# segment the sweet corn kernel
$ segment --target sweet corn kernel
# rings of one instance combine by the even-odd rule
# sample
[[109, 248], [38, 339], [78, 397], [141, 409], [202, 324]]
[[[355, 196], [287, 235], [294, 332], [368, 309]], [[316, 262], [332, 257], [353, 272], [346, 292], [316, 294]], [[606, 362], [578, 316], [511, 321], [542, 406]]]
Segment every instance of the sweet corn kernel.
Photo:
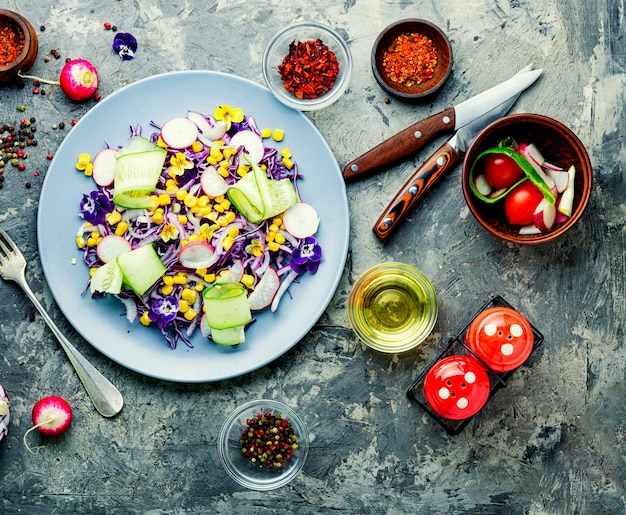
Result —
[[218, 161], [217, 159], [209, 155], [206, 159], [207, 163], [213, 166], [217, 165]]
[[84, 237], [82, 236], [78, 236], [76, 239], [76, 243], [78, 248], [83, 249], [86, 245], [86, 241]]
[[236, 149], [226, 148], [225, 147], [222, 151], [223, 159], [225, 160], [229, 160], [232, 155], [236, 153]]
[[196, 269], [196, 273], [200, 276], [202, 276], [206, 274], [207, 272], [207, 268], [205, 267], [201, 267], [203, 268], [198, 268]]
[[183, 189], [179, 189], [176, 193], [176, 199], [180, 201], [184, 201], [188, 194], [188, 192], [187, 191]]
[[224, 198], [223, 200], [219, 202], [220, 206], [225, 210], [226, 210], [230, 209], [231, 205], [231, 203], [229, 199], [228, 198]]
[[220, 204], [216, 203], [213, 207], [214, 210], [219, 213], [223, 213], [225, 210]]
[[174, 288], [173, 285], [164, 285], [161, 290], [162, 294], [164, 295], [168, 295], [172, 293]]
[[189, 308], [183, 315], [186, 320], [190, 321], [194, 319], [197, 315], [196, 311], [194, 309], [190, 308]]
[[203, 196], [198, 197], [198, 206], [200, 207], [204, 207], [208, 206], [210, 202], [210, 198], [206, 195], [201, 195]]
[[234, 211], [228, 211], [224, 214], [224, 218], [228, 221], [227, 222], [231, 223], [235, 221], [237, 215], [236, 214]]
[[271, 129], [268, 127], [261, 129], [260, 133], [261, 137], [265, 139], [270, 137], [272, 133]]
[[92, 176], [93, 172], [93, 164], [89, 163], [90, 164], [87, 164], [85, 168], [84, 173], [87, 176]]
[[151, 322], [150, 318], [149, 317], [149, 313], [150, 312], [146, 311], [141, 315], [140, 319], [140, 323], [144, 325], [145, 326], [149, 326]]
[[219, 175], [225, 178], [229, 176], [230, 174], [228, 168], [227, 168], [220, 166], [216, 169]]
[[152, 217], [152, 221], [156, 224], [163, 224], [165, 220], [164, 218], [163, 211], [157, 209], [154, 213]]
[[275, 252], [279, 250], [280, 249], [280, 245], [277, 243], [273, 241], [269, 242], [268, 242], [267, 246], [269, 250]]
[[179, 273], [175, 276], [174, 277], [174, 284], [182, 285], [187, 284], [187, 278], [185, 273]]
[[89, 272], [90, 276], [93, 276], [95, 274], [98, 269], [97, 267], [95, 268], [90, 268]]
[[280, 129], [275, 129], [272, 135], [274, 140], [278, 142], [282, 141], [284, 138], [284, 131]]
[[279, 244], [284, 244], [286, 240], [284, 236], [284, 235], [279, 232], [275, 235], [274, 241]]
[[171, 203], [171, 199], [170, 195], [164, 193], [159, 195], [157, 205], [162, 206], [166, 206], [170, 204]]
[[106, 216], [106, 220], [108, 224], [112, 226], [121, 221], [122, 217], [122, 216], [119, 211], [115, 210], [114, 210]]
[[174, 192], [178, 191], [178, 186], [175, 184], [169, 184], [171, 185], [166, 185], [166, 186], [165, 190], [170, 193], [174, 193]]
[[168, 148], [168, 145], [162, 140], [161, 136], [159, 136], [156, 143], [157, 145], [158, 146], [164, 148]]
[[279, 225], [273, 223], [268, 226], [268, 232], [271, 233], [277, 233], [279, 229]]
[[236, 173], [241, 177], [245, 177], [247, 174], [249, 170], [249, 166], [247, 165], [239, 165], [237, 168]]
[[87, 240], [87, 245], [92, 248], [98, 245], [98, 239], [91, 237], [90, 236]]
[[191, 194], [188, 194], [184, 199], [184, 203], [186, 207], [191, 208], [197, 205], [198, 201], [197, 197]]
[[268, 232], [265, 237], [265, 241], [268, 242], [272, 242], [275, 240], [276, 232]]
[[200, 152], [203, 148], [203, 144], [198, 140], [194, 141], [194, 142], [191, 147], [194, 152]]
[[240, 231], [238, 227], [234, 226], [236, 227], [232, 227], [228, 230], [227, 235], [233, 238], [237, 237], [238, 236]]
[[213, 273], [209, 274], [207, 274], [203, 276], [204, 281], [211, 283], [215, 281], [216, 277], [217, 276]]
[[211, 147], [209, 154], [209, 156], [217, 160], [217, 161], [221, 161], [223, 158], [223, 154], [221, 150], [217, 147]]
[[196, 298], [196, 291], [192, 289], [188, 288], [184, 288], [181, 293], [181, 298], [185, 300], [190, 303], [191, 303], [195, 302]]
[[165, 285], [169, 285], [170, 286], [174, 284], [174, 280], [172, 276], [166, 276], [168, 275], [162, 277], [162, 279]]
[[189, 302], [183, 299], [179, 299], [179, 312], [184, 313], [189, 310]]
[[179, 222], [183, 225], [186, 225], [188, 222], [188, 217], [185, 215], [179, 215], [178, 218]]
[[197, 292], [201, 292], [204, 288], [204, 284], [203, 284], [199, 282], [195, 284], [195, 287], [194, 287]]
[[246, 286], [248, 288], [252, 288], [254, 284], [255, 280], [253, 275], [248, 274], [244, 274], [241, 279], [240, 282]]
[[117, 226], [115, 230], [115, 234], [119, 236], [121, 236], [127, 231], [128, 227], [128, 223], [124, 221], [120, 221]]
[[289, 170], [293, 169], [294, 163], [290, 158], [284, 157], [283, 156], [282, 162], [285, 167]]
[[291, 158], [292, 156], [292, 154], [289, 148], [287, 147], [285, 147], [281, 149], [280, 153], [281, 157], [286, 158]]

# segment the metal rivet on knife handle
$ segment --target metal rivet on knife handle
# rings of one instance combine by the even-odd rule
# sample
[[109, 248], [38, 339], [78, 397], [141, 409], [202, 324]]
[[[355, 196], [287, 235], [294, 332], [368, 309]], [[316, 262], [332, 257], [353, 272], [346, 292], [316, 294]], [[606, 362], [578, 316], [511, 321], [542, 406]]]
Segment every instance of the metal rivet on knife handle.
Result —
[[397, 162], [416, 152], [431, 139], [441, 133], [454, 131], [455, 122], [455, 108], [451, 108], [426, 118], [414, 124], [392, 137], [384, 141], [369, 151], [346, 165], [343, 171], [343, 175], [346, 182], [360, 179], [370, 175], [382, 168]]

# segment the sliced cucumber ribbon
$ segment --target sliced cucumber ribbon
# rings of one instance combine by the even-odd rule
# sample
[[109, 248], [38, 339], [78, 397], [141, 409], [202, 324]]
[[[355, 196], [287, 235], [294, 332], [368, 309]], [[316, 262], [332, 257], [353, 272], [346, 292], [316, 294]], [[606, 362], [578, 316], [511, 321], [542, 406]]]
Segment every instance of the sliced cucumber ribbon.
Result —
[[[498, 147], [490, 148], [482, 152], [474, 161], [470, 169], [469, 178], [469, 184], [472, 191], [478, 198], [487, 203], [494, 203], [502, 199], [517, 186], [526, 180], [530, 180], [541, 192], [549, 203], [555, 205], [556, 198], [553, 192], [529, 162], [514, 149], [510, 147], [502, 146]], [[486, 196], [479, 192], [475, 184], [475, 171], [476, 167], [483, 157], [488, 154], [501, 154], [506, 155], [513, 159], [523, 171], [525, 176], [508, 188], [493, 197]]]
[[213, 339], [216, 343], [224, 345], [235, 345], [244, 341], [244, 326], [252, 321], [252, 317], [245, 288], [241, 283], [229, 282], [214, 283], [203, 290], [204, 303], [206, 311], [205, 316]]
[[295, 189], [290, 179], [273, 180], [268, 177], [266, 172], [247, 158], [244, 153], [244, 157], [252, 169], [244, 177], [228, 188], [227, 194], [231, 202], [246, 219], [253, 223], [257, 223], [282, 213], [298, 201]]

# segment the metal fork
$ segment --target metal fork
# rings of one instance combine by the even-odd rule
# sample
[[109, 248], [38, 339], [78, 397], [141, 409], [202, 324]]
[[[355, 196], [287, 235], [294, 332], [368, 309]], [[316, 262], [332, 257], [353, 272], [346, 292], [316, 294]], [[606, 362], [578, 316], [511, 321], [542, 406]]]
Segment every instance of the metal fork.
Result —
[[84, 387], [98, 412], [105, 417], [111, 417], [117, 415], [123, 407], [123, 399], [119, 391], [92, 365], [87, 361], [60, 331], [38, 300], [30, 288], [25, 278], [26, 260], [18, 248], [5, 231], [0, 228], [0, 274], [4, 280], [9, 280], [18, 284], [23, 290], [35, 306], [58, 340], [77, 373]]

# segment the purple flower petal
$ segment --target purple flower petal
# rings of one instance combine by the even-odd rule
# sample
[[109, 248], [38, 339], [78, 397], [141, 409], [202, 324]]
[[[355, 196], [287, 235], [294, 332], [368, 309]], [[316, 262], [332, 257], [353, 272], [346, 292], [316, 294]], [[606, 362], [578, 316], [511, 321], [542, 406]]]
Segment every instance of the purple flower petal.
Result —
[[118, 54], [122, 60], [131, 60], [133, 59], [138, 46], [136, 38], [132, 34], [128, 33], [117, 33], [114, 37], [112, 48], [114, 52]]

